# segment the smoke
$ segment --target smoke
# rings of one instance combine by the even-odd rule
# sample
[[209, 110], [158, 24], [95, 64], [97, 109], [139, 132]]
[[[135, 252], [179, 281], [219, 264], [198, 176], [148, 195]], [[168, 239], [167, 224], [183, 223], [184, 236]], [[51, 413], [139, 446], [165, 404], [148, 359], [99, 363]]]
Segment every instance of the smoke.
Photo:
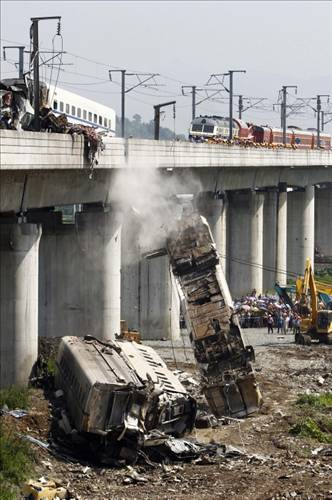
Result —
[[149, 251], [164, 247], [165, 239], [176, 226], [176, 221], [181, 211], [181, 204], [175, 195], [184, 194], [196, 194], [202, 190], [199, 180], [187, 170], [179, 172], [175, 169], [159, 169], [155, 167], [135, 167], [131, 167], [116, 171], [111, 190], [111, 200], [123, 214], [123, 227], [125, 232], [132, 218], [131, 226], [142, 252]]

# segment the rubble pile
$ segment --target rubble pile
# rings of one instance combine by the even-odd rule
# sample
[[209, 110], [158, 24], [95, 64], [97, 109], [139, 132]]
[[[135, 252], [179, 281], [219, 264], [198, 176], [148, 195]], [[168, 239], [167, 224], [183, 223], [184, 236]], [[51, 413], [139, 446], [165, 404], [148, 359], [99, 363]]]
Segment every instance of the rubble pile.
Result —
[[233, 314], [231, 297], [219, 263], [218, 255], [207, 223], [197, 212], [188, 213], [184, 212], [178, 223], [176, 230], [168, 237], [167, 248], [173, 273], [177, 278], [182, 293], [187, 327], [194, 351], [202, 376], [202, 389], [214, 415], [220, 417], [225, 415], [236, 416], [244, 416], [258, 410], [261, 404], [261, 397], [251, 363], [254, 358], [253, 347], [244, 345], [237, 318]]

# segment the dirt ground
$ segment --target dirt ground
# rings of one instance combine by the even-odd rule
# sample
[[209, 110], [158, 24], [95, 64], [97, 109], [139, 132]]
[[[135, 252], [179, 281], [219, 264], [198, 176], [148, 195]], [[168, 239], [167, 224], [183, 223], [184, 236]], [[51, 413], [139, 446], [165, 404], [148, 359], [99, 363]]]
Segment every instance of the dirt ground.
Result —
[[[190, 497], [196, 499], [267, 499], [288, 498], [313, 499], [317, 498], [332, 499], [332, 451], [324, 452], [332, 447], [313, 439], [290, 435], [289, 430], [298, 417], [299, 408], [295, 404], [298, 394], [308, 392], [314, 393], [332, 391], [332, 350], [330, 346], [316, 345], [305, 347], [288, 344], [256, 347], [256, 363], [257, 373], [264, 400], [263, 408], [259, 414], [241, 421], [229, 421], [228, 425], [205, 429], [195, 429], [193, 435], [199, 442], [211, 442], [235, 446], [244, 452], [241, 456], [230, 458], [219, 457], [214, 459], [205, 456], [191, 463], [161, 464], [119, 468], [102, 467], [94, 465], [89, 459], [77, 460], [55, 457], [47, 451], [33, 445], [36, 457], [35, 479], [41, 476], [56, 480], [69, 490], [72, 498], [84, 500], [121, 499], [133, 498], [142, 499], [182, 499]], [[11, 426], [15, 425], [19, 431], [44, 441], [52, 439], [51, 406], [41, 389], [34, 389], [31, 398], [31, 408], [28, 416], [18, 420], [8, 415], [4, 417]], [[195, 372], [194, 366], [186, 365], [185, 370]]]

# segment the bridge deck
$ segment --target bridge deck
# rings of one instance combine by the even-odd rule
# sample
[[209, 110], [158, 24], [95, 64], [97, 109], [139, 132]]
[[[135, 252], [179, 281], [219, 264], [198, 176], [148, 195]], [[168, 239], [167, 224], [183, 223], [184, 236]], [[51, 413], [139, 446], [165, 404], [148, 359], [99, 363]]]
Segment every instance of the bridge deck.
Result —
[[[332, 151], [298, 150], [275, 150], [222, 145], [194, 144], [188, 142], [144, 140], [138, 139], [104, 138], [105, 149], [97, 156], [98, 163], [94, 168], [101, 169], [147, 167], [167, 168], [208, 167], [299, 167], [332, 166]], [[21, 132], [5, 130], [0, 131], [1, 170], [29, 170], [82, 169], [88, 167], [88, 163], [84, 155], [84, 143], [82, 137], [51, 133]]]

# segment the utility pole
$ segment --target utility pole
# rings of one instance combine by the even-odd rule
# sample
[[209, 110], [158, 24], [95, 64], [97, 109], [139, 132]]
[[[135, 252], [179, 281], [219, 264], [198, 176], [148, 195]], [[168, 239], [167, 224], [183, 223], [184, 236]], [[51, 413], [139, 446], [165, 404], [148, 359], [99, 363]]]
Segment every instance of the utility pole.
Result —
[[[125, 94], [140, 86], [148, 87], [150, 88], [159, 86], [161, 85], [153, 84], [146, 85], [144, 84], [160, 74], [152, 73], [127, 73], [127, 70], [123, 69], [117, 70], [109, 70], [109, 78], [112, 83], [112, 73], [121, 73], [121, 137], [124, 138], [125, 136]], [[127, 89], [126, 88], [126, 76], [137, 76], [138, 83]], [[146, 78], [142, 80], [141, 79], [142, 76], [146, 76]]]
[[[192, 99], [192, 120], [194, 120], [196, 116], [196, 107], [203, 102], [211, 99], [215, 96], [221, 92], [221, 89], [212, 89], [204, 87], [199, 88], [195, 85], [184, 85], [180, 88], [182, 89], [182, 94], [183, 96], [187, 96], [186, 89], [191, 89]], [[197, 103], [198, 92], [202, 92], [200, 91], [205, 91], [206, 95], [206, 97], [201, 99]], [[209, 96], [208, 91], [212, 91], [213, 93]]]
[[60, 35], [60, 26], [61, 16], [50, 16], [48, 17], [37, 17], [31, 18], [32, 24], [30, 30], [30, 38], [32, 38], [33, 46], [32, 54], [31, 55], [30, 64], [33, 63], [33, 78], [34, 100], [34, 126], [36, 131], [40, 130], [40, 120], [39, 116], [40, 108], [40, 93], [39, 70], [39, 41], [38, 22], [42, 20], [51, 20], [55, 19], [58, 20], [58, 26], [57, 31]]
[[241, 95], [238, 96], [239, 100], [238, 109], [239, 118], [240, 120], [242, 119], [243, 105], [243, 96]]
[[185, 93], [185, 89], [191, 89], [192, 99], [192, 120], [194, 120], [196, 115], [196, 95], [197, 91], [199, 91], [203, 89], [198, 89], [196, 85], [185, 85], [181, 87], [182, 91], [182, 95], [184, 96], [189, 95]]
[[161, 103], [163, 104], [154, 105], [154, 140], [159, 140], [160, 124], [160, 109], [167, 106], [176, 104], [176, 101], [169, 101], [171, 102]]
[[[316, 102], [317, 122], [317, 148], [320, 148], [320, 131], [321, 126], [320, 121], [321, 117], [321, 113], [323, 113], [323, 111], [321, 109], [321, 98], [323, 97], [327, 97], [327, 102], [329, 102], [329, 97], [331, 96], [327, 95], [320, 94], [316, 96]], [[323, 131], [324, 123], [324, 117], [322, 117], [322, 129]]]
[[6, 61], [6, 49], [18, 49], [19, 51], [19, 60], [18, 65], [19, 75], [19, 79], [22, 79], [24, 76], [24, 52], [25, 46], [4, 46], [3, 49], [3, 60]]
[[287, 118], [286, 114], [287, 112], [287, 89], [290, 88], [295, 88], [295, 95], [297, 92], [297, 86], [291, 85], [282, 86], [281, 93], [282, 93], [281, 112], [281, 124], [283, 140], [283, 144], [286, 145], [286, 136], [287, 128], [286, 124]]
[[230, 96], [229, 105], [229, 140], [231, 141], [233, 137], [233, 74], [236, 73], [246, 73], [246, 70], [230, 70], [228, 71], [229, 79], [229, 92]]

